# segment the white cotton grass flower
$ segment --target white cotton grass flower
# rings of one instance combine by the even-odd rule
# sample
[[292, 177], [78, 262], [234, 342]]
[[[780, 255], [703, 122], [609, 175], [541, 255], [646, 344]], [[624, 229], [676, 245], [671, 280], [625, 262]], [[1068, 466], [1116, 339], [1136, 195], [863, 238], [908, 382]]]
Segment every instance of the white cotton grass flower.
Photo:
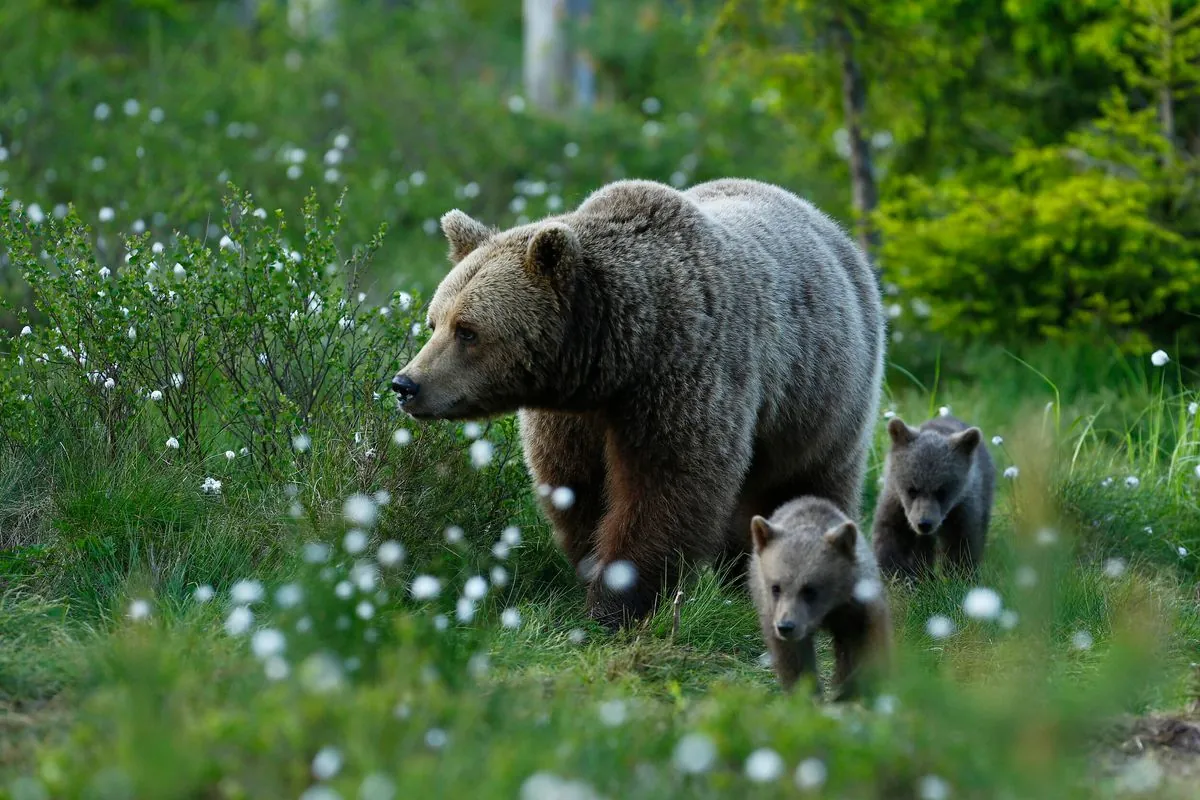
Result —
[[464, 436], [469, 439], [476, 440], [482, 436], [483, 430], [481, 425], [476, 422], [468, 422], [463, 427]]
[[955, 626], [952, 620], [948, 617], [944, 615], [934, 615], [929, 617], [926, 623], [926, 632], [931, 638], [938, 639], [943, 639], [952, 635], [955, 631]]
[[1025, 588], [1031, 588], [1037, 585], [1038, 579], [1037, 573], [1035, 569], [1028, 565], [1022, 565], [1015, 571], [1015, 580], [1018, 587]]
[[777, 780], [784, 773], [785, 765], [782, 757], [772, 749], [764, 747], [752, 752], [745, 761], [744, 770], [746, 777], [751, 781], [757, 783], [767, 783]]
[[100, 222], [111, 222], [115, 217], [115, 212], [111, 207], [105, 206], [100, 209], [98, 213], [98, 218]]
[[103, 385], [104, 389], [110, 391], [114, 389], [116, 384], [114, 379], [110, 377], [105, 380]]
[[467, 597], [459, 597], [456, 603], [456, 618], [460, 623], [467, 624], [471, 622], [474, 618], [476, 613], [476, 603]]
[[1186, 558], [1189, 553], [1188, 549], [1184, 546], [1181, 545], [1176, 547], [1176, 551], [1177, 555], [1181, 558]]
[[261, 601], [264, 596], [264, 587], [260, 581], [249, 579], [235, 581], [230, 590], [231, 601], [236, 605], [249, 605]]
[[396, 796], [396, 789], [395, 784], [391, 778], [382, 772], [373, 772], [364, 777], [359, 787], [358, 800], [393, 800]]
[[328, 544], [321, 542], [309, 542], [304, 544], [302, 551], [303, 560], [307, 563], [322, 563], [328, 560], [331, 554], [331, 549]]
[[276, 591], [274, 597], [276, 605], [281, 608], [286, 609], [296, 607], [303, 600], [303, 592], [300, 586], [294, 583], [288, 583], [279, 587]]
[[343, 506], [343, 513], [346, 520], [352, 524], [360, 527], [369, 528], [376, 522], [378, 515], [378, 509], [373, 498], [365, 494], [355, 493], [346, 499]]
[[374, 616], [375, 608], [373, 604], [364, 600], [357, 604], [355, 613], [361, 620], [369, 620]]
[[477, 575], [471, 577], [464, 583], [463, 592], [463, 596], [468, 599], [474, 601], [480, 600], [486, 595], [488, 587], [487, 580], [481, 576]]
[[162, 400], [163, 396], [162, 392], [159, 390], [152, 390], [149, 395], [149, 399], [154, 402], [158, 402]]
[[131, 341], [135, 341], [137, 337], [137, 332], [136, 327], [130, 326], [127, 331], [127, 336]]
[[263, 628], [256, 631], [251, 638], [251, 648], [253, 653], [258, 659], [263, 660], [281, 655], [284, 651], [286, 646], [286, 640], [282, 632], [273, 628]]
[[445, 528], [444, 535], [447, 543], [454, 545], [461, 543], [465, 536], [465, 530], [461, 527], [456, 525], [452, 525]]
[[172, 436], [166, 440], [166, 446], [168, 449], [172, 449], [176, 450], [180, 449], [180, 444], [177, 438]]
[[824, 763], [819, 759], [811, 757], [803, 760], [797, 767], [794, 774], [794, 783], [800, 791], [813, 791], [823, 786], [827, 778], [827, 769]]
[[401, 563], [405, 557], [406, 553], [404, 546], [398, 542], [393, 540], [387, 540], [380, 544], [376, 552], [376, 558], [379, 564], [384, 567], [392, 567]]
[[311, 437], [306, 434], [299, 434], [292, 438], [292, 442], [293, 448], [298, 452], [305, 453], [311, 448]]
[[552, 490], [549, 495], [551, 504], [555, 509], [562, 510], [566, 510], [572, 507], [575, 502], [575, 493], [570, 487], [560, 486]]
[[1194, 470], [1194, 474], [1197, 480], [1200, 480], [1200, 464], [1197, 464]]
[[1090, 650], [1094, 643], [1093, 635], [1088, 631], [1082, 629], [1077, 631], [1072, 635], [1071, 644], [1073, 649], [1082, 650]]
[[21, 330], [19, 335], [22, 337], [32, 335], [32, 329], [30, 325], [25, 325]]
[[226, 460], [231, 461], [235, 459], [237, 455], [234, 450], [227, 450], [224, 454]]
[[586, 631], [581, 628], [573, 628], [568, 634], [568, 639], [572, 644], [579, 645], [585, 641], [587, 637]]
[[869, 603], [879, 598], [882, 592], [882, 584], [877, 580], [868, 578], [864, 578], [857, 581], [853, 589], [853, 597], [861, 603]]
[[438, 578], [428, 575], [418, 575], [412, 582], [410, 588], [410, 592], [413, 598], [417, 600], [428, 600], [437, 596], [441, 590], [441, 583]]
[[920, 800], [947, 800], [950, 796], [950, 785], [943, 779], [934, 775], [926, 775], [918, 781], [917, 793]]
[[1007, 479], [1011, 480], [1015, 480], [1019, 475], [1019, 468], [1014, 465], [1006, 468], [1003, 472], [1003, 476]]
[[224, 628], [227, 634], [231, 636], [241, 636], [248, 632], [253, 623], [254, 617], [252, 612], [247, 606], [239, 605], [230, 612], [225, 621]]
[[522, 542], [520, 529], [516, 526], [508, 526], [501, 532], [501, 541], [510, 547], [516, 547]]
[[187, 276], [186, 270], [181, 263], [177, 262], [173, 268], [174, 277], [179, 280], [184, 280]]
[[111, 275], [111, 271], [107, 266], [103, 266], [99, 269], [98, 273], [101, 279], [107, 279]]
[[600, 703], [597, 710], [601, 722], [607, 727], [617, 727], [621, 725], [626, 721], [628, 714], [628, 710], [625, 701], [618, 699], [612, 699]]
[[985, 587], [975, 587], [968, 592], [963, 601], [963, 609], [968, 617], [981, 620], [995, 620], [1002, 610], [1002, 602], [1000, 596], [995, 590]]
[[144, 599], [135, 599], [130, 604], [127, 612], [127, 616], [134, 621], [140, 621], [148, 618], [151, 614], [151, 606], [150, 602]]
[[401, 428], [394, 431], [392, 438], [394, 443], [399, 447], [403, 447], [411, 443], [413, 437], [411, 431], [405, 428]]
[[951, 415], [951, 408], [948, 406], [941, 406], [938, 411], [939, 416], [945, 417]]
[[507, 570], [502, 566], [498, 565], [491, 568], [489, 575], [492, 585], [498, 588], [503, 588], [509, 583], [509, 576]]
[[1111, 579], [1118, 579], [1126, 572], [1127, 565], [1124, 559], [1117, 557], [1107, 559], [1104, 563], [1103, 568], [1104, 575]]
[[197, 585], [192, 594], [195, 603], [204, 604], [212, 600], [215, 595], [215, 592], [212, 586], [207, 584]]
[[1136, 476], [1130, 475], [1125, 478], [1124, 482], [1126, 487], [1132, 489], [1137, 489], [1140, 485], [1140, 479]]
[[1150, 358], [1152, 365], [1160, 368], [1166, 365], [1170, 360], [1169, 355], [1164, 351], [1160, 349], [1155, 351]]
[[633, 563], [627, 560], [618, 560], [612, 562], [605, 567], [603, 573], [603, 580], [606, 587], [612, 591], [620, 593], [627, 591], [633, 587], [637, 580], [637, 570]]
[[212, 477], [206, 477], [202, 483], [200, 488], [202, 493], [213, 495], [220, 495], [222, 490], [222, 482], [219, 480]]
[[344, 600], [348, 599], [353, 595], [354, 587], [350, 581], [346, 580], [341, 580], [335, 587], [335, 595], [340, 599]]
[[521, 616], [519, 612], [516, 608], [510, 607], [503, 611], [500, 618], [501, 624], [504, 628], [513, 629], [520, 627], [521, 623]]
[[313, 759], [311, 767], [313, 776], [317, 779], [324, 781], [332, 779], [340, 772], [343, 764], [343, 757], [340, 751], [333, 747], [327, 746], [320, 749]]
[[997, 620], [1000, 627], [1004, 630], [1011, 630], [1016, 627], [1019, 620], [1019, 616], [1016, 612], [1009, 609], [1005, 609], [1000, 614]]
[[998, 447], [1003, 445], [1004, 440], [1002, 436], [997, 435], [992, 437], [991, 442], [993, 445]]
[[1188, 404], [1187, 408], [1187, 412], [1189, 416], [1195, 417], [1200, 411], [1200, 402], [1193, 401]]
[[672, 765], [679, 771], [685, 774], [697, 775], [705, 773], [712, 769], [717, 760], [717, 746], [711, 737], [702, 733], [687, 733], [677, 742], [672, 755]]
[[477, 469], [482, 469], [492, 462], [494, 451], [494, 447], [491, 442], [483, 439], [479, 439], [471, 443], [469, 450], [469, 455], [472, 465]]

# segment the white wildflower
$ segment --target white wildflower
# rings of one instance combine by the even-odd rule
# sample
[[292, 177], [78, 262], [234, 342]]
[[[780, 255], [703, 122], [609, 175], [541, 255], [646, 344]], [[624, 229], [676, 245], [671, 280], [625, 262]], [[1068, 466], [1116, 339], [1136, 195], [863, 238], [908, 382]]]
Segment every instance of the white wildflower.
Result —
[[363, 552], [366, 548], [367, 544], [367, 533], [361, 529], [354, 528], [346, 532], [343, 541], [343, 547], [347, 553], [356, 554]]
[[751, 753], [746, 760], [744, 770], [747, 778], [756, 783], [765, 783], [775, 781], [783, 774], [785, 767], [782, 757], [775, 751], [769, 748], [759, 748]]
[[1003, 475], [1007, 479], [1013, 480], [1018, 477], [1019, 473], [1018, 467], [1014, 466], [1009, 466], [1004, 470]]
[[550, 501], [554, 508], [561, 510], [565, 510], [570, 508], [574, 505], [575, 499], [575, 493], [570, 487], [562, 486], [553, 489], [550, 495]]
[[520, 529], [515, 526], [508, 526], [502, 531], [501, 540], [507, 545], [511, 547], [518, 546], [521, 542], [521, 536]]
[[1091, 648], [1094, 642], [1092, 635], [1089, 631], [1080, 629], [1073, 634], [1071, 642], [1074, 649], [1083, 650], [1087, 650]]
[[882, 586], [878, 580], [864, 578], [857, 581], [853, 589], [853, 595], [855, 599], [862, 603], [868, 603], [878, 598], [882, 592]]
[[230, 593], [232, 602], [237, 605], [249, 605], [262, 600], [264, 595], [264, 589], [262, 583], [257, 580], [244, 580], [237, 580], [231, 588]]
[[637, 570], [632, 562], [625, 560], [618, 560], [610, 563], [604, 568], [603, 579], [605, 584], [612, 592], [624, 592], [633, 587], [637, 579]]
[[207, 494], [217, 495], [221, 494], [222, 487], [222, 483], [220, 480], [210, 477], [206, 477], [201, 486], [202, 493]]
[[1140, 485], [1140, 479], [1136, 476], [1131, 475], [1126, 477], [1124, 482], [1126, 486], [1131, 489], [1138, 488]]
[[964, 612], [971, 618], [985, 620], [993, 620], [998, 616], [1002, 608], [1002, 603], [999, 594], [990, 588], [982, 587], [975, 587], [970, 590], [965, 597], [963, 603]]
[[939, 415], [944, 417], [950, 415], [951, 411], [949, 406], [941, 406], [938, 411]]
[[453, 525], [446, 528], [444, 534], [446, 541], [450, 544], [457, 544], [462, 542], [466, 532], [459, 526]]
[[437, 596], [441, 590], [441, 582], [435, 577], [427, 575], [420, 575], [413, 580], [410, 589], [413, 598], [417, 600], [428, 600]]
[[1114, 579], [1120, 578], [1126, 570], [1126, 563], [1124, 559], [1118, 557], [1114, 557], [1106, 560], [1103, 567], [1104, 574], [1109, 578]]
[[286, 642], [284, 635], [278, 630], [271, 628], [263, 628], [255, 632], [251, 639], [251, 649], [256, 657], [263, 660], [280, 655], [285, 650]]
[[412, 442], [412, 434], [410, 430], [404, 428], [400, 428], [395, 431], [392, 438], [394, 443], [398, 446], [403, 447]]
[[195, 602], [202, 604], [209, 602], [215, 596], [215, 592], [212, 586], [207, 584], [197, 586], [193, 592], [193, 598]]
[[362, 601], [356, 605], [356, 616], [363, 620], [369, 620], [374, 616], [375, 608], [373, 604], [368, 601]]
[[476, 575], [471, 577], [464, 583], [463, 594], [467, 599], [475, 601], [480, 600], [485, 596], [488, 588], [486, 579], [481, 576]]
[[711, 737], [701, 733], [690, 733], [685, 735], [677, 742], [672, 755], [672, 762], [676, 769], [685, 774], [702, 774], [710, 770], [716, 762], [717, 754], [717, 748]]
[[166, 448], [178, 450], [180, 447], [180, 443], [176, 437], [169, 437], [166, 441]]
[[1153, 366], [1158, 367], [1164, 367], [1170, 360], [1169, 354], [1162, 350], [1157, 350], [1150, 357]]
[[370, 527], [377, 521], [378, 509], [374, 501], [370, 496], [360, 493], [355, 493], [347, 498], [343, 507], [343, 513], [346, 520], [352, 524], [363, 527]]
[[794, 774], [794, 780], [797, 788], [803, 791], [812, 791], [823, 786], [827, 778], [827, 769], [824, 763], [819, 759], [810, 757], [800, 762]]
[[944, 615], [934, 615], [928, 618], [926, 625], [926, 631], [929, 636], [935, 639], [943, 639], [953, 634], [955, 630], [955, 626], [952, 620], [948, 617]]
[[292, 583], [288, 583], [279, 587], [275, 593], [275, 602], [277, 606], [285, 609], [295, 607], [301, 602], [303, 593], [299, 585]]
[[402, 544], [393, 540], [388, 540], [379, 545], [376, 556], [380, 565], [387, 567], [394, 566], [402, 562], [405, 556], [405, 549]]
[[138, 621], [148, 618], [151, 613], [151, 606], [148, 600], [142, 599], [135, 599], [130, 605], [127, 614], [130, 619]]
[[948, 783], [943, 779], [937, 776], [931, 775], [926, 775], [919, 780], [918, 785], [918, 797], [922, 800], [946, 800], [950, 795], [950, 788]]
[[343, 766], [343, 758], [341, 752], [335, 748], [327, 746], [322, 748], [314, 757], [311, 768], [313, 776], [319, 780], [328, 780], [336, 776]]
[[503, 627], [513, 629], [518, 628], [521, 623], [521, 616], [519, 612], [516, 608], [509, 607], [502, 612], [500, 620]]
[[992, 437], [991, 442], [994, 446], [1001, 446], [1004, 441], [1002, 437], [998, 435]]
[[508, 584], [509, 578], [507, 570], [502, 566], [496, 565], [490, 571], [490, 578], [493, 585], [498, 588], [503, 588]]
[[182, 387], [184, 383], [184, 375], [181, 373], [174, 373], [171, 379], [171, 383], [174, 388], [178, 389]]
[[237, 606], [230, 613], [226, 619], [224, 627], [228, 635], [235, 636], [239, 636], [245, 634], [249, 629], [253, 622], [253, 614], [247, 606]]
[[21, 330], [19, 335], [23, 337], [28, 336], [32, 334], [32, 329], [30, 325], [25, 325]]
[[98, 217], [101, 222], [111, 222], [115, 217], [115, 211], [110, 207], [105, 206], [100, 209], [98, 213]]
[[481, 439], [473, 442], [469, 449], [469, 453], [472, 464], [476, 469], [481, 469], [487, 466], [491, 461], [493, 457], [494, 447], [489, 441]]
[[624, 723], [627, 717], [627, 707], [625, 701], [618, 699], [614, 699], [600, 703], [598, 709], [598, 714], [602, 723], [608, 727], [617, 727]]
[[149, 400], [156, 402], [161, 401], [163, 396], [162, 392], [159, 390], [153, 390], [149, 395]]
[[298, 452], [307, 452], [311, 446], [311, 437], [305, 434], [298, 434], [292, 439], [293, 448]]
[[1200, 402], [1193, 401], [1188, 404], [1187, 408], [1187, 412], [1189, 416], [1196, 416], [1200, 410]]

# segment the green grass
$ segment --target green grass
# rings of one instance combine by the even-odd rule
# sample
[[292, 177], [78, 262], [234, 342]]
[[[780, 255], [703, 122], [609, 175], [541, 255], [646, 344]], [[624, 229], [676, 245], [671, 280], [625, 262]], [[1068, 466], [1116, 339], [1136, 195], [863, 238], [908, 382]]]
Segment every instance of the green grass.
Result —
[[[341, 600], [333, 589], [352, 574], [353, 558], [309, 565], [298, 556], [305, 540], [341, 541], [340, 498], [359, 487], [337, 478], [347, 456], [333, 446], [315, 459], [302, 492], [311, 515], [293, 521], [280, 488], [230, 478], [221, 498], [201, 496], [191, 467], [131, 456], [108, 468], [81, 450], [68, 456], [7, 452], [0, 463], [6, 519], [21, 519], [24, 539], [8, 551], [0, 613], [0, 708], [5, 709], [0, 783], [16, 798], [35, 780], [53, 796], [224, 797], [299, 796], [315, 783], [310, 764], [323, 747], [337, 748], [343, 763], [326, 784], [344, 797], [370, 796], [369, 787], [393, 786], [397, 796], [539, 796], [538, 781], [577, 780], [606, 797], [794, 796], [793, 771], [804, 758], [824, 764], [828, 796], [916, 796], [940, 779], [958, 796], [1095, 797], [1113, 786], [1095, 756], [1113, 752], [1103, 736], [1121, 715], [1181, 709], [1196, 695], [1189, 664], [1200, 659], [1200, 612], [1192, 595], [1200, 546], [1200, 482], [1187, 469], [1199, 456], [1188, 401], [1129, 378], [1118, 390], [1058, 395], [1059, 413], [1046, 413], [1025, 366], [1005, 357], [986, 383], [941, 374], [937, 396], [905, 388], [892, 397], [897, 411], [916, 420], [943, 403], [1006, 441], [993, 449], [1000, 470], [1015, 461], [1022, 471], [1014, 482], [1001, 478], [987, 561], [977, 583], [994, 588], [1017, 619], [1012, 627], [966, 618], [961, 601], [971, 586], [949, 575], [913, 590], [892, 587], [898, 662], [878, 696], [836, 706], [780, 694], [761, 658], [764, 648], [746, 595], [707, 571], [687, 587], [676, 632], [669, 604], [636, 629], [609, 636], [585, 620], [581, 591], [532, 504], [507, 422], [488, 432], [503, 457], [481, 472], [461, 466], [462, 485], [447, 481], [447, 464], [466, 465], [465, 439], [452, 425], [422, 429], [401, 470], [378, 477], [394, 493], [371, 539], [400, 538], [410, 550], [404, 565], [381, 571], [379, 589]], [[246, 638], [225, 632], [232, 581], [252, 575], [267, 583], [266, 601], [254, 605], [255, 627], [273, 625], [285, 633], [287, 678], [270, 681]], [[501, 563], [512, 582], [490, 590], [471, 625], [453, 623], [454, 601], [466, 578]], [[676, 767], [675, 747], [689, 733], [713, 745], [713, 762], [695, 776]], [[771, 748], [784, 759], [784, 776], [762, 785], [748, 781], [745, 762], [757, 748]], [[436, 601], [414, 602], [404, 590], [418, 573], [437, 574], [446, 584]], [[522, 544], [501, 562], [490, 553], [491, 544], [509, 523], [522, 527]], [[305, 595], [299, 607], [272, 609], [274, 587], [296, 581]], [[950, 616], [956, 632], [936, 640], [925, 629], [932, 615]], [[190, 593], [201, 582], [218, 587], [216, 600], [198, 605]], [[450, 546], [441, 533], [451, 523], [464, 523], [466, 541]], [[148, 620], [126, 616], [134, 597], [152, 601]], [[520, 626], [504, 627], [500, 613], [518, 608]], [[355, 615], [364, 597], [374, 605], [370, 620]], [[435, 611], [450, 616], [448, 630], [435, 628]], [[1106, 426], [1081, 422], [1098, 408]], [[1123, 485], [1126, 473], [1141, 477], [1136, 490]]]

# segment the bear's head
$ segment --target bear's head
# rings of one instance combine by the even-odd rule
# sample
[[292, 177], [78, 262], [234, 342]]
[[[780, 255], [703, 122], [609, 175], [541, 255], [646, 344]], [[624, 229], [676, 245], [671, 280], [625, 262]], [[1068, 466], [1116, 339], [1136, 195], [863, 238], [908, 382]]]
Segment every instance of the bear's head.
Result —
[[513, 411], [522, 406], [542, 402], [554, 392], [555, 370], [567, 328], [567, 306], [572, 273], [582, 259], [578, 235], [562, 221], [549, 220], [498, 233], [455, 208], [443, 216], [440, 223], [448, 241], [452, 269], [441, 282], [429, 304], [427, 322], [432, 336], [416, 355], [393, 379], [392, 386], [407, 413], [417, 419], [454, 419], [477, 418]]
[[973, 456], [982, 439], [981, 430], [974, 426], [948, 436], [930, 429], [920, 430], [910, 427], [898, 417], [892, 417], [887, 427], [892, 443], [887, 465], [887, 478], [897, 493], [911, 529], [918, 534], [928, 535], [936, 532], [951, 509], [957, 504], [966, 486], [973, 463]]
[[851, 601], [854, 596], [856, 581], [856, 550], [859, 533], [854, 521], [819, 516], [792, 521], [787, 525], [755, 515], [750, 524], [761, 592], [767, 607], [759, 610], [770, 619], [775, 636], [782, 640], [800, 640], [812, 635], [821, 625], [829, 613]]

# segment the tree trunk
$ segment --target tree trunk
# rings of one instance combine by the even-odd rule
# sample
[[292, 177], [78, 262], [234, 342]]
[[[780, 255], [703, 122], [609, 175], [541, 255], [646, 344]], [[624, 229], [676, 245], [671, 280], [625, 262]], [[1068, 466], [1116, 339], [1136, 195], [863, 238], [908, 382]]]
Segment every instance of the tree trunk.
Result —
[[535, 107], [545, 110], [558, 109], [563, 97], [564, 78], [569, 72], [567, 60], [568, 54], [562, 25], [566, 9], [564, 0], [523, 0], [523, 80], [526, 99]]
[[873, 255], [879, 244], [879, 235], [869, 220], [877, 205], [877, 193], [869, 146], [861, 127], [866, 105], [866, 86], [853, 51], [853, 38], [850, 30], [841, 15], [833, 23], [833, 38], [838, 51], [840, 63], [844, 126], [848, 136], [850, 166], [854, 207], [857, 217], [857, 227], [859, 242], [868, 255]]

